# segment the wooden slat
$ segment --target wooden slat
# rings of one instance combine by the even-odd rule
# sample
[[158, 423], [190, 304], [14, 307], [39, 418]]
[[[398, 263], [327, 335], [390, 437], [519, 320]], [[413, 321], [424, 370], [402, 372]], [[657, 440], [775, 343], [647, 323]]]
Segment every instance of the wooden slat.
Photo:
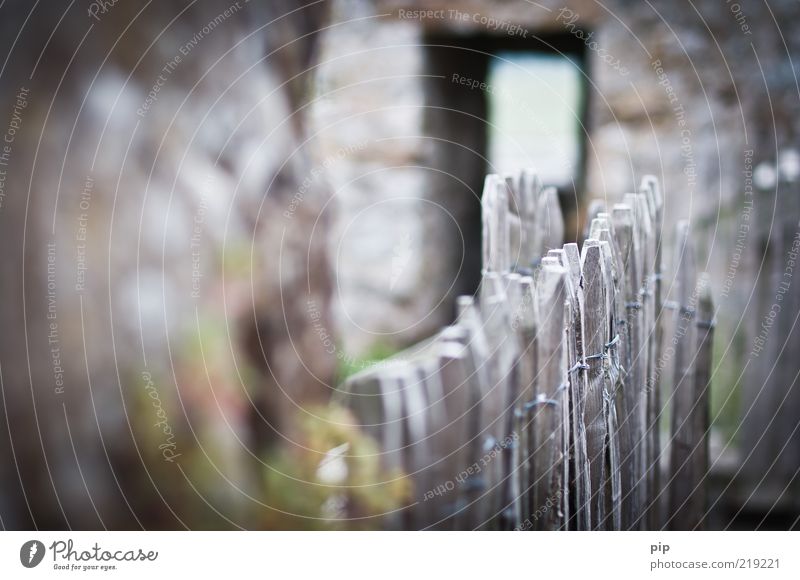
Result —
[[478, 309], [472, 297], [464, 296], [458, 298], [458, 322], [469, 332], [465, 346], [468, 354], [464, 360], [469, 381], [472, 401], [469, 425], [470, 436], [469, 443], [469, 463], [465, 468], [469, 470], [468, 477], [464, 485], [466, 501], [469, 507], [466, 521], [467, 529], [477, 529], [485, 524], [491, 517], [491, 496], [487, 493], [488, 489], [486, 474], [474, 469], [483, 454], [483, 447], [486, 439], [485, 424], [485, 417], [496, 414], [496, 410], [486, 407], [493, 404], [495, 400], [489, 363], [490, 346], [484, 330], [484, 324]]
[[515, 369], [519, 351], [515, 335], [511, 326], [511, 315], [504, 295], [496, 294], [481, 301], [481, 316], [485, 333], [489, 347], [489, 355], [486, 361], [489, 379], [489, 390], [483, 400], [481, 424], [483, 428], [481, 469], [487, 486], [486, 494], [490, 505], [490, 513], [484, 527], [488, 529], [499, 529], [509, 522], [504, 522], [507, 494], [507, 486], [511, 485], [510, 478], [505, 477], [504, 460], [511, 452], [510, 448], [502, 445], [509, 433], [509, 423], [515, 386]]
[[596, 218], [599, 213], [606, 212], [607, 205], [605, 199], [595, 198], [590, 201], [587, 207], [585, 218], [585, 224], [584, 239], [590, 239], [590, 229], [592, 221]]
[[694, 528], [702, 515], [692, 511], [691, 498], [694, 487], [691, 459], [695, 436], [692, 426], [692, 412], [695, 406], [696, 325], [694, 320], [697, 301], [695, 287], [697, 277], [693, 246], [688, 222], [683, 221], [677, 224], [674, 255], [677, 261], [674, 277], [675, 295], [674, 315], [676, 322], [672, 340], [674, 347], [674, 385], [672, 393], [669, 488], [669, 528], [676, 530], [689, 530]]
[[561, 248], [564, 242], [564, 220], [557, 191], [554, 187], [546, 187], [540, 192], [536, 210], [536, 242], [535, 249], [540, 257], [551, 249]]
[[512, 432], [518, 434], [518, 444], [513, 447], [512, 478], [512, 500], [514, 504], [514, 527], [520, 527], [531, 512], [530, 504], [531, 488], [531, 466], [529, 454], [529, 432], [530, 420], [523, 408], [525, 403], [533, 398], [535, 391], [534, 382], [537, 374], [536, 361], [536, 325], [533, 301], [534, 297], [533, 280], [529, 275], [520, 279], [521, 298], [519, 308], [515, 315], [515, 328], [520, 346], [520, 357], [517, 363], [517, 371], [519, 391], [513, 406], [514, 410]]
[[508, 217], [509, 211], [509, 198], [506, 182], [497, 175], [491, 174], [486, 177], [482, 197], [483, 233], [483, 263], [485, 271], [504, 273], [508, 271], [510, 262], [509, 251], [510, 246]]
[[585, 241], [582, 251], [582, 278], [584, 291], [583, 314], [584, 325], [583, 334], [587, 380], [584, 415], [591, 488], [592, 529], [609, 529], [613, 527], [612, 514], [608, 513], [609, 498], [611, 491], [609, 468], [610, 459], [607, 446], [608, 430], [604, 357], [608, 340], [608, 319], [605, 263], [600, 241], [590, 239]]
[[700, 515], [700, 521], [695, 525], [695, 529], [704, 529], [707, 510], [707, 496], [705, 483], [709, 475], [709, 453], [710, 405], [713, 350], [714, 320], [715, 316], [708, 275], [704, 273], [698, 281], [699, 298], [695, 323], [697, 327], [698, 340], [695, 376], [695, 405], [693, 409], [691, 422], [695, 443], [690, 462], [695, 485], [691, 495], [691, 510]]
[[[424, 375], [416, 365], [407, 364], [393, 370], [403, 396], [403, 418], [406, 443], [404, 450], [404, 462], [408, 474], [413, 478], [415, 489], [426, 492], [435, 488], [442, 482], [436, 481], [428, 468], [431, 455], [428, 437], [428, 417], [426, 413], [427, 400], [425, 394]], [[408, 524], [413, 529], [423, 529], [435, 521], [433, 515], [439, 510], [430, 508], [426, 510], [412, 510]], [[439, 500], [432, 500], [435, 504]]]
[[621, 363], [625, 370], [625, 383], [616, 399], [621, 433], [621, 445], [623, 510], [622, 529], [637, 529], [639, 516], [643, 507], [643, 493], [638, 486], [644, 486], [644, 440], [645, 426], [644, 401], [642, 395], [635, 386], [643, 381], [644, 368], [637, 356], [642, 328], [642, 311], [638, 289], [639, 278], [636, 268], [636, 254], [638, 250], [638, 240], [634, 234], [634, 216], [632, 208], [625, 204], [616, 204], [612, 213], [623, 271], [620, 285], [624, 310], [624, 324], [618, 324]]
[[546, 530], [561, 529], [565, 524], [568, 513], [566, 489], [568, 478], [567, 458], [564, 453], [568, 435], [568, 425], [565, 421], [565, 412], [568, 408], [567, 353], [564, 330], [567, 271], [554, 257], [543, 260], [543, 266], [536, 287], [536, 298], [538, 329], [536, 346], [538, 371], [534, 398], [527, 402], [526, 410], [531, 418], [532, 434], [530, 451], [535, 479], [532, 486], [533, 498], [529, 517], [533, 529]]
[[644, 194], [636, 194], [634, 210], [640, 236], [639, 245], [641, 252], [641, 275], [640, 301], [642, 305], [642, 328], [639, 358], [643, 359], [644, 374], [642, 388], [645, 411], [645, 427], [644, 456], [643, 462], [645, 483], [643, 500], [648, 509], [645, 519], [656, 521], [660, 520], [660, 445], [659, 441], [661, 410], [660, 395], [654, 381], [654, 374], [657, 362], [652, 358], [655, 354], [653, 350], [656, 333], [656, 307], [653, 289], [654, 267], [656, 256], [656, 244], [651, 217], [651, 209]]
[[572, 243], [564, 245], [562, 258], [569, 274], [567, 278], [571, 323], [567, 329], [568, 369], [569, 393], [571, 416], [571, 439], [570, 446], [572, 458], [571, 481], [571, 494], [572, 506], [569, 513], [574, 514], [573, 520], [567, 524], [570, 529], [585, 530], [591, 529], [591, 491], [590, 470], [587, 446], [586, 430], [584, 422], [587, 376], [583, 369], [584, 365], [583, 318], [583, 292], [580, 256], [577, 245]]
[[538, 200], [542, 187], [541, 182], [533, 169], [526, 169], [521, 172], [519, 179], [519, 195], [521, 242], [522, 248], [518, 265], [528, 269], [533, 269], [535, 260], [539, 257], [537, 252], [535, 235], [536, 231], [536, 212]]
[[[599, 240], [604, 267], [604, 285], [606, 316], [606, 338], [605, 355], [602, 359], [604, 367], [604, 414], [606, 418], [607, 430], [608, 480], [609, 493], [606, 497], [606, 511], [608, 519], [607, 525], [608, 529], [619, 530], [621, 526], [621, 477], [619, 439], [618, 434], [619, 430], [615, 402], [617, 391], [620, 387], [620, 372], [618, 346], [619, 338], [616, 332], [616, 290], [614, 280], [614, 255], [609, 241]], [[607, 234], [608, 229], [601, 229], [600, 235]]]

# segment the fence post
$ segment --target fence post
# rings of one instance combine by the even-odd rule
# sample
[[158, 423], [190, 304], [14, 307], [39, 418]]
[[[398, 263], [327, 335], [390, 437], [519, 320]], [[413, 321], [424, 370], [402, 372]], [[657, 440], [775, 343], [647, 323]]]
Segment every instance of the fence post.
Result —
[[456, 488], [449, 503], [451, 516], [447, 529], [457, 529], [472, 528], [469, 490], [468, 469], [475, 459], [472, 442], [477, 435], [477, 398], [469, 372], [469, 349], [467, 345], [469, 340], [469, 331], [464, 326], [455, 325], [445, 328], [441, 334], [441, 343], [438, 354], [438, 367], [439, 383], [443, 391], [444, 423], [436, 426], [433, 433], [438, 433], [437, 440], [440, 444], [437, 452], [443, 465], [440, 471], [456, 479]]
[[530, 419], [524, 408], [525, 402], [532, 400], [535, 394], [536, 364], [536, 327], [533, 280], [530, 276], [525, 276], [520, 279], [521, 297], [511, 325], [516, 331], [521, 351], [517, 366], [519, 393], [514, 403], [514, 412], [512, 432], [517, 434], [518, 439], [513, 447], [514, 459], [512, 463], [512, 498], [514, 505], [516, 526], [521, 526], [532, 511], [530, 499], [533, 469], [530, 460]]
[[[640, 504], [636, 495], [639, 465], [636, 459], [636, 441], [635, 437], [639, 424], [628, 415], [624, 397], [627, 387], [624, 367], [620, 368], [622, 358], [628, 354], [626, 339], [625, 300], [626, 282], [622, 254], [617, 240], [617, 236], [609, 214], [602, 212], [593, 221], [590, 231], [592, 238], [600, 240], [606, 262], [607, 284], [609, 291], [608, 311], [609, 317], [609, 340], [616, 339], [608, 350], [610, 375], [607, 382], [607, 390], [613, 397], [609, 420], [614, 425], [610, 432], [610, 448], [612, 452], [612, 465], [619, 465], [619, 470], [612, 469], [612, 486], [616, 492], [614, 497], [619, 497], [620, 505], [613, 504], [619, 512], [618, 528], [630, 530], [640, 509]], [[614, 513], [615, 523], [618, 514]]]
[[626, 454], [621, 445], [623, 476], [630, 473], [632, 480], [623, 479], [623, 511], [622, 530], [638, 529], [637, 521], [643, 508], [641, 487], [645, 485], [642, 447], [644, 443], [645, 430], [641, 396], [637, 386], [643, 379], [642, 364], [638, 358], [642, 327], [642, 310], [639, 293], [639, 275], [637, 269], [638, 237], [635, 229], [633, 208], [626, 204], [615, 204], [612, 213], [622, 265], [621, 287], [623, 307], [623, 315], [619, 322], [621, 362], [623, 366], [625, 379], [622, 391], [617, 398], [621, 430], [627, 425], [630, 438], [630, 446]]
[[567, 435], [563, 417], [564, 409], [568, 407], [566, 376], [566, 351], [564, 347], [564, 322], [566, 294], [564, 281], [567, 271], [553, 258], [545, 258], [537, 283], [535, 296], [538, 326], [537, 330], [536, 353], [538, 372], [534, 397], [525, 403], [525, 410], [531, 418], [531, 454], [533, 471], [535, 479], [532, 486], [533, 496], [530, 516], [533, 529], [544, 530], [560, 529], [564, 525], [566, 512], [564, 504], [567, 499], [564, 488], [565, 470], [564, 442]]
[[692, 428], [695, 439], [691, 462], [696, 485], [692, 495], [691, 509], [703, 517], [694, 529], [704, 529], [707, 506], [707, 496], [705, 482], [708, 476], [709, 462], [710, 398], [712, 371], [713, 340], [715, 321], [715, 316], [708, 275], [704, 273], [698, 283], [700, 291], [696, 319], [698, 337], [697, 354], [697, 361], [695, 373], [695, 406], [692, 413]]
[[481, 292], [480, 314], [483, 328], [489, 348], [489, 355], [483, 364], [487, 365], [488, 389], [482, 404], [482, 450], [481, 461], [490, 513], [484, 527], [488, 529], [497, 529], [505, 526], [504, 513], [507, 502], [507, 487], [511, 482], [503, 476], [508, 473], [508, 465], [503, 463], [511, 450], [501, 445], [509, 433], [510, 409], [516, 392], [516, 362], [519, 356], [519, 347], [516, 335], [512, 328], [512, 317], [503, 278], [494, 273], [486, 273], [484, 277]]
[[583, 289], [581, 283], [581, 269], [580, 254], [576, 244], [570, 243], [563, 246], [562, 262], [568, 273], [566, 278], [568, 290], [570, 323], [567, 328], [568, 374], [571, 430], [570, 437], [570, 449], [572, 454], [571, 487], [574, 491], [571, 497], [572, 505], [570, 512], [574, 514], [574, 523], [568, 527], [580, 530], [591, 530], [591, 485], [584, 416], [585, 412], [586, 382], [583, 336]]
[[526, 169], [521, 172], [518, 189], [519, 193], [520, 237], [521, 248], [519, 262], [523, 269], [532, 269], [535, 261], [538, 257], [535, 238], [536, 228], [536, 213], [538, 201], [542, 188], [542, 184], [535, 172], [531, 169]]
[[656, 222], [660, 217], [659, 194], [657, 198], [657, 185], [653, 181], [644, 193], [637, 194], [638, 210], [641, 218], [643, 242], [644, 264], [642, 287], [642, 302], [644, 306], [644, 341], [643, 348], [646, 348], [646, 358], [644, 395], [646, 411], [645, 455], [644, 464], [645, 473], [644, 500], [647, 507], [642, 523], [653, 525], [653, 529], [659, 528], [661, 519], [661, 503], [658, 499], [661, 493], [660, 474], [660, 419], [663, 415], [663, 410], [657, 374], [659, 331], [659, 315], [661, 308], [660, 295], [655, 287], [660, 283], [660, 227]]
[[491, 353], [489, 343], [484, 330], [484, 323], [472, 296], [462, 296], [457, 299], [458, 311], [458, 324], [463, 326], [467, 331], [465, 346], [468, 354], [465, 360], [467, 376], [471, 386], [470, 391], [472, 399], [470, 416], [469, 463], [466, 467], [471, 469], [468, 480], [464, 484], [466, 501], [469, 506], [467, 521], [470, 529], [477, 529], [490, 519], [491, 498], [487, 493], [487, 475], [475, 469], [483, 453], [482, 449], [487, 437], [485, 432], [486, 418], [497, 415], [498, 410], [492, 407], [497, 402], [492, 389], [493, 385], [488, 362]]
[[674, 328], [672, 343], [675, 349], [672, 401], [670, 454], [670, 479], [668, 483], [669, 515], [669, 528], [676, 530], [688, 530], [694, 528], [703, 514], [694, 513], [691, 502], [696, 476], [692, 471], [691, 454], [696, 436], [692, 428], [691, 414], [696, 403], [695, 398], [696, 326], [695, 322], [697, 297], [695, 285], [697, 280], [693, 246], [688, 222], [683, 221], [677, 224], [674, 259], [677, 264], [675, 271], [675, 301], [670, 305], [675, 309], [674, 317], [676, 321]]
[[608, 508], [611, 503], [611, 484], [607, 403], [609, 395], [606, 390], [606, 362], [608, 343], [607, 280], [606, 267], [600, 241], [589, 239], [584, 242], [582, 257], [582, 276], [584, 292], [583, 315], [584, 322], [583, 331], [584, 358], [587, 369], [587, 387], [583, 420], [585, 424], [591, 489], [592, 529], [608, 529], [614, 526], [609, 518], [614, 518]]
[[553, 187], [545, 187], [540, 193], [536, 210], [536, 229], [537, 243], [534, 250], [539, 253], [536, 257], [545, 255], [548, 250], [559, 248], [563, 245], [564, 231], [564, 221], [558, 197], [557, 190]]
[[508, 220], [509, 201], [507, 187], [505, 181], [495, 174], [486, 175], [482, 197], [483, 251], [483, 267], [485, 271], [504, 273], [508, 271], [510, 263], [509, 253], [510, 243], [510, 236]]

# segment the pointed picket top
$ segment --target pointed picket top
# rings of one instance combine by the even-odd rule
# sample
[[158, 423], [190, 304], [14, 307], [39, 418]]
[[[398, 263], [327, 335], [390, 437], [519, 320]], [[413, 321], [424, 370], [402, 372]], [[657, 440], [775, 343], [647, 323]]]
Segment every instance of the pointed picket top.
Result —
[[618, 247], [613, 225], [610, 214], [601, 211], [592, 222], [590, 229], [590, 238], [596, 239], [607, 242], [610, 247], [612, 255], [612, 265], [613, 267], [612, 274], [615, 286], [618, 285], [618, 281], [622, 274], [623, 266], [619, 248]]
[[537, 230], [537, 245], [536, 249], [539, 255], [543, 255], [550, 249], [560, 248], [563, 244], [564, 238], [564, 220], [556, 188], [552, 187], [546, 187], [541, 192], [539, 196], [536, 212]]
[[547, 255], [549, 256], [544, 256], [541, 261], [541, 265], [543, 266], [547, 265], [554, 266], [560, 266], [560, 261], [557, 257]]
[[510, 174], [504, 174], [503, 179], [508, 200], [507, 225], [509, 233], [508, 262], [508, 269], [512, 271], [521, 268], [527, 268], [527, 264], [522, 259], [523, 251], [524, 226], [522, 222], [522, 213], [519, 186], [519, 179], [518, 175]]
[[633, 223], [634, 217], [632, 208], [626, 204], [615, 204], [612, 213], [612, 222], [614, 223], [617, 241], [620, 252], [624, 270], [628, 269], [628, 261], [631, 256], [631, 252], [633, 248]]
[[520, 174], [518, 182], [520, 229], [520, 240], [521, 249], [519, 259], [519, 263], [522, 267], [531, 268], [535, 260], [539, 257], [536, 248], [536, 213], [538, 200], [542, 186], [541, 182], [536, 173], [533, 169], [524, 169]]
[[534, 225], [538, 201], [543, 187], [541, 181], [536, 173], [534, 169], [525, 169], [520, 174], [518, 181], [520, 215], [531, 228]]
[[564, 250], [568, 265], [568, 269], [573, 282], [573, 287], [577, 289], [580, 283], [581, 273], [581, 255], [577, 244], [571, 242], [563, 245], [563, 250]]
[[513, 213], [520, 215], [520, 196], [518, 176], [511, 174], [505, 174], [503, 178], [509, 198], [509, 207]]
[[505, 273], [509, 270], [510, 235], [508, 222], [509, 202], [508, 188], [504, 180], [495, 174], [491, 174], [486, 176], [482, 198], [483, 265], [485, 271]]
[[583, 337], [587, 378], [587, 389], [585, 398], [584, 419], [590, 468], [592, 519], [592, 529], [605, 529], [607, 525], [609, 493], [606, 483], [608, 477], [607, 468], [606, 441], [608, 436], [604, 397], [605, 393], [604, 360], [608, 338], [608, 316], [606, 301], [606, 287], [607, 279], [602, 247], [599, 240], [587, 239], [584, 243], [581, 256], [584, 317]]
[[[615, 269], [614, 260], [614, 255], [611, 244], [607, 240], [599, 239], [603, 262], [603, 271], [605, 278], [606, 306], [606, 310], [609, 322], [609, 328], [607, 336], [610, 341], [612, 337], [613, 318], [615, 314], [615, 306], [614, 302], [615, 298], [614, 269]], [[608, 234], [608, 229], [605, 229], [600, 232], [603, 236]]]
[[592, 220], [596, 218], [598, 214], [606, 211], [607, 204], [605, 200], [600, 198], [594, 198], [588, 204], [585, 217], [585, 226], [584, 237], [588, 239], [591, 237], [589, 234], [590, 227]]
[[623, 204], [631, 208], [633, 215], [633, 235], [637, 240], [641, 240], [641, 233], [640, 231], [642, 226], [641, 221], [638, 197], [636, 193], [628, 193], [623, 196]]
[[652, 207], [652, 215], [655, 221], [662, 212], [663, 205], [664, 201], [661, 192], [659, 181], [654, 175], [646, 175], [642, 178], [639, 191], [646, 194]]
[[639, 224], [640, 234], [645, 242], [644, 249], [646, 253], [644, 267], [646, 272], [652, 270], [654, 264], [655, 254], [655, 243], [653, 227], [653, 222], [651, 218], [646, 196], [643, 194], [636, 194], [636, 205], [634, 209], [637, 220]]
[[492, 215], [493, 211], [496, 186], [496, 181], [500, 178], [495, 174], [488, 174], [485, 178], [481, 199], [482, 219], [482, 268], [487, 272], [491, 267], [492, 241]]
[[[533, 168], [525, 168], [520, 173], [519, 181], [520, 185], [520, 190], [526, 198], [530, 194], [530, 199], [534, 202], [543, 187], [541, 180], [538, 175], [537, 171]], [[529, 211], [533, 212], [535, 208], [532, 204]]]

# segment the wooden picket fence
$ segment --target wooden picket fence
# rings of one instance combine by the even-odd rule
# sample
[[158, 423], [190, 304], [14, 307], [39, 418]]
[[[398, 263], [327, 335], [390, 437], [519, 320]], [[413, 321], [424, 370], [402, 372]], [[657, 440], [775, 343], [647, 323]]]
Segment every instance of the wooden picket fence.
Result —
[[[689, 529], [703, 527], [707, 465], [708, 409], [713, 318], [707, 278], [697, 275], [690, 231], [686, 222], [678, 225], [670, 277], [662, 277], [662, 199], [656, 178], [645, 177], [638, 194], [628, 194], [609, 208], [602, 200], [590, 204], [586, 238], [581, 248], [573, 243], [563, 244], [564, 224], [555, 188], [543, 187], [532, 170], [511, 178], [487, 175], [483, 195], [483, 278], [478, 296], [458, 297], [456, 322], [433, 337], [386, 362], [351, 377], [341, 389], [341, 399], [354, 413], [363, 428], [380, 442], [384, 467], [403, 470], [413, 480], [414, 498], [407, 508], [383, 516], [383, 527], [397, 529], [515, 529], [522, 530]], [[671, 418], [670, 438], [660, 441], [661, 426], [667, 413]]]

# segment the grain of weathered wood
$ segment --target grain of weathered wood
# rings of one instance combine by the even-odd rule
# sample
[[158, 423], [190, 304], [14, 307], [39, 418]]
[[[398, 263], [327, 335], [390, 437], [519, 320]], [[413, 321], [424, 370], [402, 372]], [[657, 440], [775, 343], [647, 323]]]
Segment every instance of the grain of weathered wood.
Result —
[[607, 407], [606, 402], [605, 361], [608, 330], [608, 321], [606, 283], [607, 277], [600, 241], [590, 239], [585, 241], [582, 252], [582, 280], [584, 292], [583, 310], [584, 318], [583, 331], [587, 380], [584, 415], [591, 487], [592, 529], [609, 529], [612, 525], [607, 509], [610, 493], [610, 478], [609, 469]]
[[[634, 234], [634, 216], [632, 208], [625, 204], [615, 204], [612, 215], [623, 270], [620, 285], [624, 311], [618, 327], [621, 363], [624, 369], [624, 384], [617, 398], [618, 418], [623, 435], [630, 437], [629, 441], [621, 442], [628, 447], [627, 452], [621, 448], [621, 457], [623, 472], [623, 529], [634, 529], [638, 527], [637, 521], [642, 509], [642, 492], [638, 486], [644, 486], [643, 450], [645, 429], [642, 397], [635, 387], [643, 378], [644, 372], [640, 360], [635, 360], [642, 330], [641, 314], [642, 310], [640, 301], [636, 257], [638, 242]], [[634, 518], [630, 520], [631, 514], [636, 514]]]
[[531, 513], [527, 514], [531, 521], [533, 529], [546, 530], [560, 529], [566, 521], [566, 498], [564, 487], [567, 459], [564, 455], [565, 441], [568, 437], [568, 424], [564, 424], [564, 411], [568, 406], [566, 375], [567, 351], [565, 347], [564, 320], [567, 297], [565, 282], [567, 270], [560, 265], [555, 258], [545, 260], [536, 287], [536, 307], [538, 326], [536, 349], [538, 372], [534, 397], [526, 403], [526, 410], [531, 415], [532, 431], [530, 451], [534, 474]]
[[581, 281], [581, 258], [577, 245], [573, 243], [564, 245], [562, 258], [569, 274], [567, 278], [571, 323], [567, 329], [568, 367], [569, 393], [571, 417], [571, 438], [570, 447], [572, 456], [571, 485], [574, 491], [571, 496], [572, 506], [570, 512], [575, 516], [569, 524], [570, 529], [586, 530], [591, 529], [591, 484], [585, 425], [584, 420], [587, 377], [585, 371], [583, 329], [583, 289]]
[[[637, 423], [640, 427], [640, 433], [636, 440], [635, 449], [639, 466], [637, 491], [638, 501], [648, 511], [656, 500], [649, 492], [651, 482], [653, 475], [652, 470], [658, 467], [649, 454], [650, 448], [648, 442], [658, 430], [649, 413], [648, 403], [649, 315], [646, 284], [648, 264], [648, 246], [652, 232], [649, 227], [648, 213], [638, 194], [625, 194], [625, 205], [631, 208], [633, 217], [632, 228], [632, 244], [630, 253], [629, 276], [630, 291], [627, 302], [632, 312], [630, 318], [631, 349], [628, 387], [635, 401], [632, 407], [637, 414]], [[635, 527], [642, 526], [643, 513]]]
[[[618, 530], [621, 526], [621, 479], [619, 433], [615, 402], [621, 379], [618, 348], [619, 338], [617, 334], [617, 301], [614, 277], [614, 256], [610, 242], [600, 239], [600, 246], [603, 263], [604, 277], [605, 308], [607, 317], [606, 324], [606, 343], [602, 359], [604, 371], [604, 410], [607, 426], [607, 455], [608, 459], [607, 486], [609, 492], [606, 497], [607, 529]], [[599, 233], [603, 237], [609, 237], [609, 229], [601, 229]]]

